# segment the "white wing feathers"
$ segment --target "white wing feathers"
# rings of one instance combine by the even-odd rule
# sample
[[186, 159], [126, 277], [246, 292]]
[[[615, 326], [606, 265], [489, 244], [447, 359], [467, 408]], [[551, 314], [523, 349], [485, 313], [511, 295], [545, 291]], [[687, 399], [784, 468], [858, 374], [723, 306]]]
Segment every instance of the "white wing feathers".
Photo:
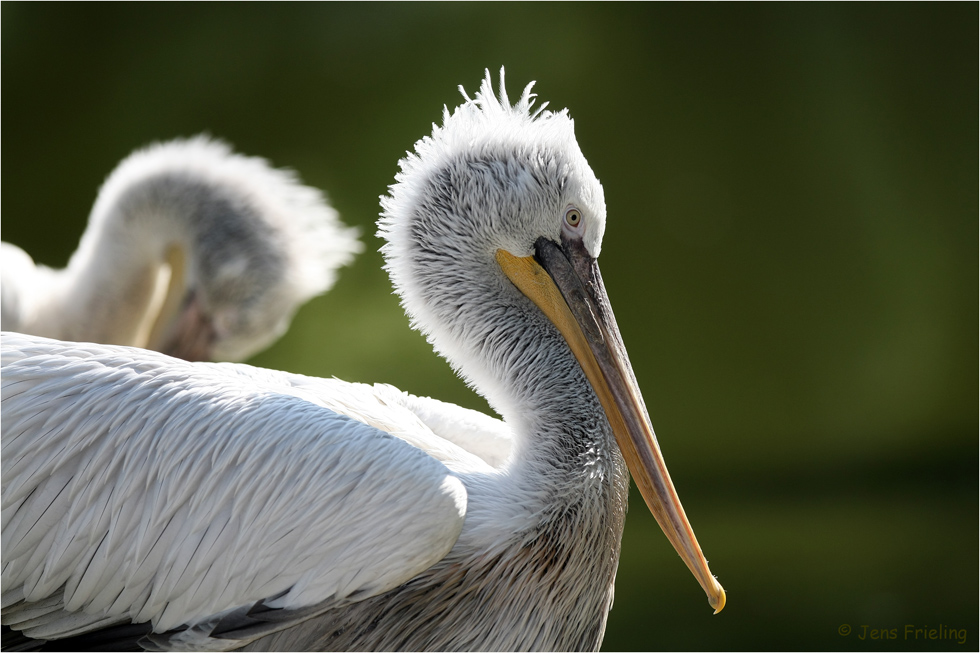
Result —
[[420, 397], [399, 390], [391, 385], [350, 383], [336, 379], [325, 379], [243, 365], [224, 363], [211, 363], [213, 367], [244, 376], [257, 383], [272, 383], [282, 392], [294, 392], [315, 403], [389, 433], [425, 451], [442, 462], [463, 464], [469, 470], [481, 469], [489, 471], [483, 463], [499, 469], [509, 459], [512, 445], [511, 431], [504, 422], [479, 412], [427, 397]]
[[488, 416], [482, 413], [428, 397], [421, 397], [402, 392], [390, 386], [384, 386], [391, 392], [400, 396], [401, 403], [414, 414], [436, 435], [481, 458], [496, 469], [502, 467], [510, 458], [512, 447], [512, 432], [503, 421]]
[[155, 633], [207, 621], [210, 617], [263, 600], [266, 607], [300, 611], [310, 605], [362, 599], [402, 584], [443, 557], [455, 543], [465, 515], [467, 492], [440, 461], [386, 433], [324, 407], [307, 389], [285, 385], [277, 375], [242, 366], [190, 364], [150, 352], [120, 347], [66, 343], [5, 333], [3, 340], [2, 410], [3, 622], [38, 638], [59, 637], [113, 623], [151, 621]]

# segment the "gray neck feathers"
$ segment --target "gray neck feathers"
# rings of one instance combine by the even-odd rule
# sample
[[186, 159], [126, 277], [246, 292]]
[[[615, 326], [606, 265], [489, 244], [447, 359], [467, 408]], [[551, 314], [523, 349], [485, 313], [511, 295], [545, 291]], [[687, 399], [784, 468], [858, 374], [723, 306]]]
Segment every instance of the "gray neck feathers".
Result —
[[[566, 479], [577, 490], [583, 473], [588, 477], [614, 474], [621, 460], [603, 411], [582, 370], [556, 328], [506, 277], [494, 257], [506, 234], [527, 215], [546, 213], [558, 215], [561, 209], [561, 179], [548, 185], [549, 176], [535, 175], [533, 164], [464, 159], [435, 173], [413, 207], [411, 220], [396, 244], [387, 245], [388, 266], [413, 322], [471, 386], [480, 391], [521, 437], [515, 449], [515, 459], [527, 467], [525, 476], [556, 475], [543, 483], [552, 491]], [[473, 175], [473, 168], [485, 167], [483, 175]], [[518, 203], [500, 198], [520, 197]], [[514, 184], [523, 185], [515, 193]]]
[[[495, 261], [497, 220], [518, 219], [510, 212], [557, 211], [558, 193], [536, 195], [545, 206], [504, 206], [485, 196], [479, 207], [459, 206], [459, 197], [480, 197], [479, 189], [466, 189], [448, 168], [413, 209], [409, 227], [388, 239], [388, 267], [414, 323], [470, 385], [482, 392], [513, 429], [517, 441], [509, 472], [514, 484], [512, 509], [531, 513], [522, 530], [506, 534], [489, 550], [457, 546], [445, 559], [409, 583], [386, 594], [323, 615], [323, 636], [281, 634], [276, 646], [311, 647], [324, 650], [371, 649], [597, 650], [611, 603], [626, 507], [629, 476], [599, 402], [563, 338], [542, 313], [508, 280]], [[446, 232], [448, 224], [465, 238]]]

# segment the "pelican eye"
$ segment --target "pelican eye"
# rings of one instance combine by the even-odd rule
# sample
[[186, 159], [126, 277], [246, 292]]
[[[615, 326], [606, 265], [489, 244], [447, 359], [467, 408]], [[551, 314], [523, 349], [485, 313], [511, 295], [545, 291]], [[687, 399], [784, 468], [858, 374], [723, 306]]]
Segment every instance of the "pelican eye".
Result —
[[570, 208], [566, 210], [564, 218], [565, 222], [571, 227], [578, 227], [582, 221], [582, 217], [581, 213], [578, 209], [574, 208]]

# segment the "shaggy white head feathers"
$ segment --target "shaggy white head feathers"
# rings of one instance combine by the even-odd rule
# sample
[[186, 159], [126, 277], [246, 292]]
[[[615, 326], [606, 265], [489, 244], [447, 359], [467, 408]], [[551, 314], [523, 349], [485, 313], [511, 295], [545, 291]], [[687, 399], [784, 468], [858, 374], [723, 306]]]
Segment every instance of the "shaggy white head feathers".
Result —
[[518, 256], [530, 256], [540, 236], [559, 242], [566, 213], [574, 207], [582, 218], [577, 228], [590, 255], [598, 257], [605, 225], [605, 207], [602, 187], [585, 159], [574, 136], [574, 125], [566, 110], [555, 112], [532, 108], [535, 97], [529, 83], [515, 105], [508, 102], [501, 69], [500, 95], [495, 97], [489, 71], [474, 99], [461, 90], [466, 101], [451, 112], [444, 108], [443, 126], [433, 125], [432, 135], [421, 139], [402, 161], [389, 195], [381, 198], [383, 210], [378, 234], [388, 242], [382, 248], [390, 277], [412, 322], [470, 383], [491, 389], [501, 377], [495, 373], [485, 374], [477, 354], [506, 310], [525, 303], [494, 261], [499, 248]]
[[[383, 215], [378, 234], [390, 241], [399, 240], [398, 227], [411, 221], [399, 219], [427, 194], [438, 171], [461, 162], [500, 166], [510, 185], [501, 196], [480, 199], [499, 199], [505, 206], [495, 206], [501, 217], [524, 220], [522, 225], [507, 224], [512, 232], [501, 228], [500, 237], [514, 240], [507, 249], [516, 255], [527, 255], [537, 236], [545, 235], [557, 240], [565, 207], [560, 200], [575, 204], [587, 214], [585, 244], [594, 258], [599, 256], [605, 225], [605, 205], [602, 187], [583, 155], [574, 135], [574, 123], [566, 109], [556, 112], [545, 110], [547, 102], [532, 111], [536, 95], [530, 92], [535, 82], [528, 83], [516, 104], [510, 105], [504, 84], [504, 72], [501, 68], [499, 96], [495, 96], [489, 69], [474, 99], [460, 85], [460, 91], [466, 101], [451, 112], [444, 106], [442, 127], [433, 123], [433, 134], [416, 141], [414, 153], [409, 152], [399, 163], [401, 170], [390, 190], [390, 197], [382, 197]], [[557, 202], [546, 215], [530, 215], [520, 203], [536, 190], [535, 184], [559, 191], [560, 195], [549, 198]], [[465, 202], [477, 199], [460, 196], [457, 210], [463, 212], [477, 207]], [[534, 231], [538, 231], [530, 241], [526, 232], [521, 243], [514, 238], [518, 231]], [[472, 164], [470, 174], [475, 175], [490, 172]]]

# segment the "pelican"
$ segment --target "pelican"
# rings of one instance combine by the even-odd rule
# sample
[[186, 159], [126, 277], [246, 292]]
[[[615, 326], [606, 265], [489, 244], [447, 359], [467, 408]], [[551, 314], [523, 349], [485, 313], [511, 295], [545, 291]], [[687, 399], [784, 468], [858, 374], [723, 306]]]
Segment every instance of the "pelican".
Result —
[[131, 154], [112, 173], [101, 188], [79, 246], [64, 270], [37, 265], [25, 251], [2, 242], [2, 328], [58, 339], [146, 347], [191, 360], [241, 360], [269, 345], [285, 331], [297, 307], [332, 286], [337, 268], [348, 263], [360, 247], [355, 230], [345, 227], [318, 190], [301, 185], [292, 173], [271, 168], [264, 160], [236, 155], [224, 144], [201, 137], [155, 145]]
[[513, 106], [507, 98], [502, 71], [498, 98], [488, 73], [479, 91], [451, 113], [403, 159], [379, 220], [386, 268], [413, 324], [503, 419], [379, 385], [354, 384], [228, 363], [191, 363], [125, 347], [59, 342], [14, 334], [4, 335], [2, 387], [3, 435], [3, 623], [20, 637], [56, 641], [61, 648], [142, 646], [151, 650], [597, 650], [612, 602], [628, 493], [629, 470], [666, 535], [703, 588], [716, 612], [725, 605], [725, 592], [711, 573], [669, 477], [595, 263], [605, 226], [603, 190], [578, 147], [567, 111], [534, 110], [530, 84]]

